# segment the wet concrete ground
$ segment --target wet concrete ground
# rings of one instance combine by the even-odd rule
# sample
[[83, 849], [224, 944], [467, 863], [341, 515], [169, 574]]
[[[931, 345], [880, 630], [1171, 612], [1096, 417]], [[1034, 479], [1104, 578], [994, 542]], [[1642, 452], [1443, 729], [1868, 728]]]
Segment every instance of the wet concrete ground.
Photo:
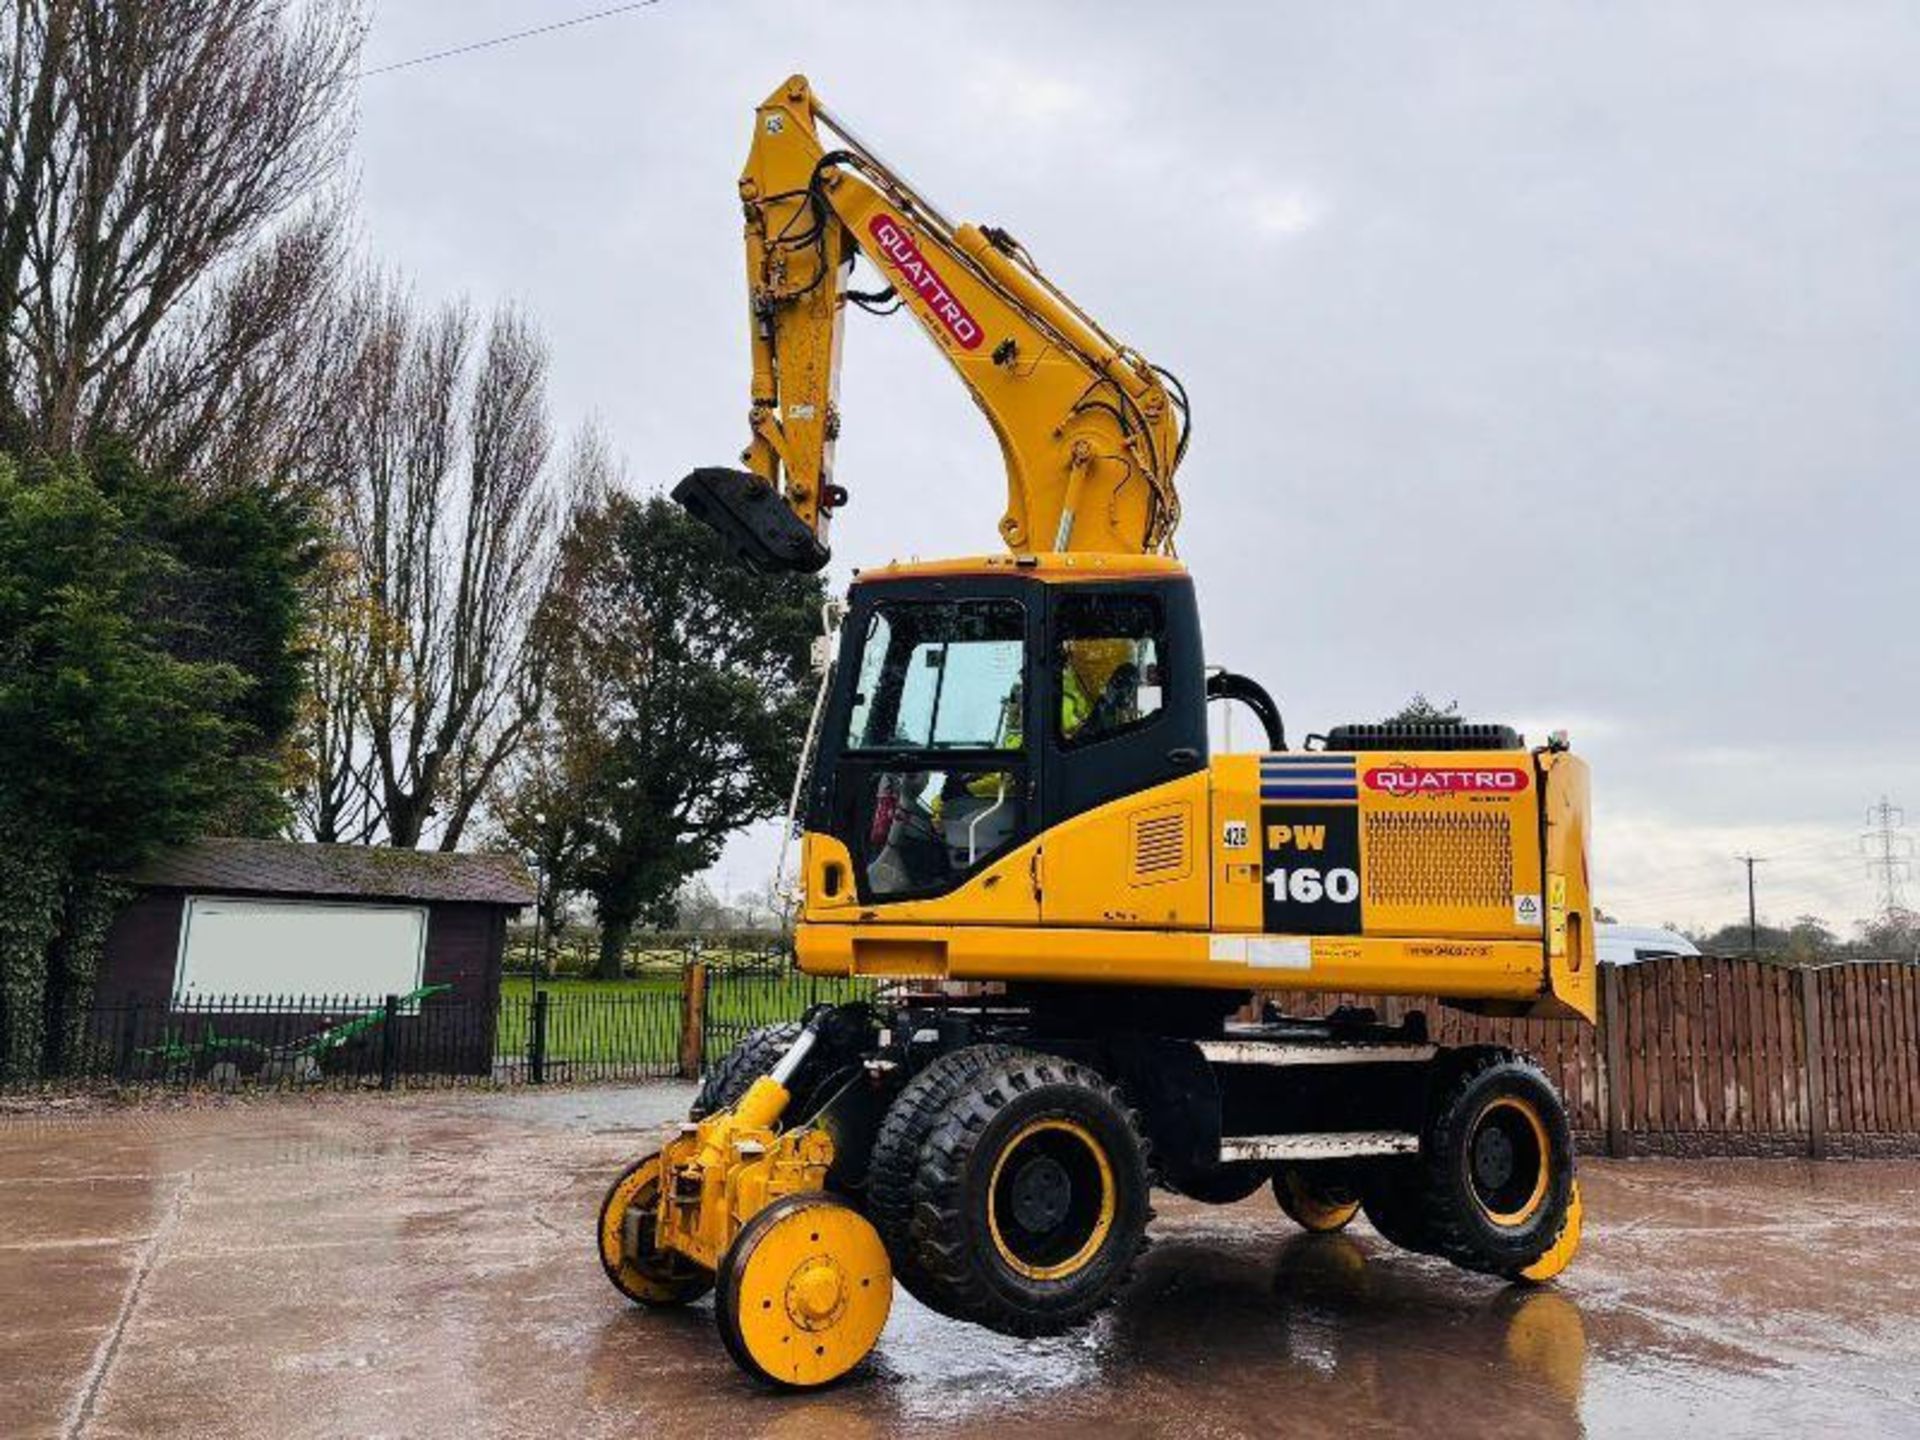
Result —
[[1360, 1225], [1348, 1236], [1305, 1238], [1263, 1196], [1223, 1210], [1165, 1198], [1139, 1281], [1112, 1313], [1075, 1337], [1023, 1343], [936, 1318], [901, 1294], [874, 1362], [833, 1391], [793, 1399], [760, 1392], [732, 1368], [714, 1332], [709, 1301], [681, 1314], [633, 1310], [604, 1282], [591, 1249], [591, 1220], [608, 1179], [688, 1097], [680, 1086], [634, 1089], [379, 1097], [282, 1097], [206, 1108], [0, 1118], [0, 1434], [33, 1435], [408, 1436], [607, 1435], [866, 1436], [962, 1433], [1243, 1435], [1920, 1434], [1920, 1163], [1587, 1162], [1588, 1248], [1559, 1286], [1524, 1293], [1392, 1250]]

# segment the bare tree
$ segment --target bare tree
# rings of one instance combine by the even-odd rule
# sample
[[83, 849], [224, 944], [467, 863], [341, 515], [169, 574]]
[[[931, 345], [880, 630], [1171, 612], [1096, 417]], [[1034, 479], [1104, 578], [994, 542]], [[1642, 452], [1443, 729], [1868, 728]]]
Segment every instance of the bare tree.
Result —
[[[358, 627], [365, 654], [329, 674], [316, 673], [316, 701], [334, 736], [317, 794], [362, 792], [358, 804], [397, 846], [456, 848], [498, 769], [517, 748], [536, 710], [543, 676], [527, 636], [546, 582], [559, 510], [548, 475], [550, 438], [545, 401], [546, 351], [527, 321], [508, 308], [495, 313], [482, 335], [469, 309], [452, 305], [422, 319], [409, 296], [392, 284], [370, 281], [353, 304], [356, 358], [318, 452], [339, 485], [343, 546], [351, 555], [359, 603], [341, 612]], [[347, 736], [364, 733], [371, 759], [363, 766]]]
[[642, 660], [618, 641], [619, 618], [598, 608], [605, 594], [593, 585], [593, 571], [614, 539], [607, 521], [606, 499], [619, 485], [616, 465], [603, 436], [589, 426], [576, 437], [565, 464], [566, 515], [550, 575], [529, 635], [542, 698], [516, 751], [496, 774], [487, 802], [497, 840], [525, 855], [537, 881], [539, 918], [549, 944], [562, 931], [569, 901], [581, 893], [582, 866], [590, 851], [591, 798], [610, 757], [612, 741], [602, 721], [616, 700], [626, 671]]
[[162, 443], [172, 464], [216, 436], [259, 435], [299, 324], [323, 293], [338, 260], [337, 226], [321, 195], [345, 152], [362, 26], [353, 0], [6, 0], [0, 11], [0, 378], [0, 402], [14, 407], [40, 445], [66, 451], [104, 425]]
[[355, 554], [336, 544], [320, 561], [309, 589], [308, 626], [304, 649], [308, 681], [289, 771], [294, 828], [311, 840], [329, 843], [368, 844], [380, 835], [384, 821], [383, 794], [363, 714], [368, 691], [371, 638], [379, 619], [363, 585]]

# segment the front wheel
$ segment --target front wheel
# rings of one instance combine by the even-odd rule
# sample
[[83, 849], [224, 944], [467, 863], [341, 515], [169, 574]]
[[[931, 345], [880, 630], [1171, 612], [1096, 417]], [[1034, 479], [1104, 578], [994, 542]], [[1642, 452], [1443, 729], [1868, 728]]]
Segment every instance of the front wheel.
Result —
[[1119, 1092], [1094, 1071], [1047, 1055], [1014, 1051], [967, 1079], [920, 1149], [913, 1188], [912, 1246], [920, 1284], [932, 1291], [942, 1312], [1013, 1335], [1057, 1334], [1084, 1322], [1119, 1291], [1143, 1247], [1150, 1210], [1146, 1149], [1137, 1122]]

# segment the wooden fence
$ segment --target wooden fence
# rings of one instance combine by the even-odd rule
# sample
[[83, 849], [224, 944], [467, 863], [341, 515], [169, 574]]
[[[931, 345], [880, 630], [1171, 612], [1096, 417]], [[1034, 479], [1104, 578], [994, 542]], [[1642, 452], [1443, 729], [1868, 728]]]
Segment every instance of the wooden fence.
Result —
[[1339, 1005], [1372, 1005], [1391, 1023], [1412, 1009], [1425, 1010], [1434, 1038], [1444, 1044], [1504, 1044], [1538, 1059], [1560, 1089], [1584, 1147], [1614, 1154], [1920, 1154], [1920, 966], [1900, 963], [1851, 964], [1799, 970], [1740, 958], [1672, 957], [1601, 970], [1601, 1023], [1485, 1019], [1446, 1009], [1430, 997], [1274, 996], [1289, 1013], [1322, 1013]]

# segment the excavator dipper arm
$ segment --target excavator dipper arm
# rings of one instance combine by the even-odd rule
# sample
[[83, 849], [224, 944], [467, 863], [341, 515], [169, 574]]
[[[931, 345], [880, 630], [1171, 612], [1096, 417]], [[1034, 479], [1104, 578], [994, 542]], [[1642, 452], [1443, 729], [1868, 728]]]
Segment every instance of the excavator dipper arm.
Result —
[[[749, 444], [742, 457], [746, 471], [695, 470], [674, 493], [760, 570], [817, 569], [826, 563], [831, 515], [848, 498], [831, 473], [840, 420], [836, 394], [844, 309], [906, 310], [962, 378], [999, 440], [1007, 474], [1007, 500], [998, 531], [1009, 550], [1169, 554], [1180, 511], [1173, 478], [1188, 439], [1186, 399], [1177, 381], [1113, 338], [1041, 274], [1023, 248], [1002, 230], [950, 222], [824, 108], [803, 77], [795, 76], [757, 110], [753, 145], [741, 180], [753, 362]], [[847, 287], [856, 254], [867, 259], [887, 284], [871, 294]]]

